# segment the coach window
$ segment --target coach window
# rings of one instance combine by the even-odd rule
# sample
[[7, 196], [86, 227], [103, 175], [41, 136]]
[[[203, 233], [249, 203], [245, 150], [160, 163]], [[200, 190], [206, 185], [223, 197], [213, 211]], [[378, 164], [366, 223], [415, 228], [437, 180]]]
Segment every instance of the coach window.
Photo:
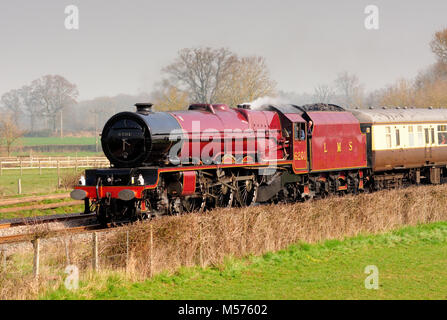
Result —
[[389, 127], [385, 127], [386, 139], [387, 148], [391, 148], [391, 128]]
[[430, 144], [429, 131], [429, 129], [428, 128], [424, 128], [425, 136], [425, 144]]
[[418, 140], [418, 144], [419, 146], [423, 145], [423, 133], [422, 126], [418, 126], [417, 128]]
[[438, 128], [438, 143], [441, 145], [447, 144], [447, 125], [438, 125], [437, 130]]
[[399, 129], [397, 129], [395, 130], [396, 138], [396, 146], [400, 146], [400, 134]]
[[414, 146], [414, 137], [413, 126], [408, 126], [408, 130], [409, 144], [410, 146]]
[[434, 128], [432, 128], [430, 129], [431, 133], [431, 144], [434, 144], [435, 142], [435, 137]]

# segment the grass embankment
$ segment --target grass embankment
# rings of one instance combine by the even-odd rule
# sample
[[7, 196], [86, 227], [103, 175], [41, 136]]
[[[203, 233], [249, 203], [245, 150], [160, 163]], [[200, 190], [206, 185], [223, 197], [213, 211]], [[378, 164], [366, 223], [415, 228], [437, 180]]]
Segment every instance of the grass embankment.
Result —
[[[243, 259], [229, 259], [222, 265], [202, 269], [197, 267], [183, 268], [173, 275], [163, 274], [146, 281], [133, 283], [122, 273], [108, 273], [92, 276], [81, 282], [79, 291], [73, 292], [62, 288], [46, 294], [41, 298], [50, 299], [447, 299], [447, 222], [440, 222], [431, 224], [405, 228], [395, 232], [372, 236], [359, 236], [341, 241], [337, 240], [330, 240], [317, 244], [298, 243], [276, 253], [267, 253], [260, 257], [250, 257]], [[369, 265], [377, 266], [379, 273], [379, 289], [366, 289], [364, 283], [366, 276], [365, 267]]]
[[[417, 187], [356, 196], [336, 197], [302, 203], [215, 210], [206, 213], [167, 217], [137, 224], [121, 229], [100, 241], [100, 272], [95, 275], [91, 273], [91, 243], [85, 244], [87, 251], [79, 255], [73, 251], [82, 245], [78, 242], [72, 249], [71, 261], [79, 267], [83, 285], [78, 293], [69, 293], [61, 289], [49, 297], [122, 298], [163, 298], [180, 297], [184, 298], [209, 297], [259, 298], [336, 297], [354, 298], [373, 293], [363, 293], [364, 269], [366, 265], [376, 265], [379, 269], [383, 286], [373, 298], [379, 297], [381, 290], [387, 290], [383, 297], [440, 297], [447, 289], [442, 279], [445, 275], [443, 266], [446, 262], [447, 225], [443, 223], [427, 226], [415, 227], [383, 236], [372, 235], [394, 231], [406, 226], [447, 221], [447, 185]], [[61, 285], [64, 265], [59, 269], [52, 269], [41, 276], [40, 291], [28, 284], [31, 274], [25, 273], [19, 278], [9, 278], [0, 291], [0, 297], [34, 297]], [[65, 250], [57, 247], [44, 249], [53, 252], [57, 261], [65, 261]], [[126, 250], [126, 231], [129, 231], [129, 251]], [[41, 258], [42, 271], [50, 263]], [[154, 280], [144, 281], [154, 274]], [[345, 237], [358, 237], [352, 241]], [[117, 273], [127, 267], [127, 272]], [[116, 257], [109, 261], [108, 257]]]

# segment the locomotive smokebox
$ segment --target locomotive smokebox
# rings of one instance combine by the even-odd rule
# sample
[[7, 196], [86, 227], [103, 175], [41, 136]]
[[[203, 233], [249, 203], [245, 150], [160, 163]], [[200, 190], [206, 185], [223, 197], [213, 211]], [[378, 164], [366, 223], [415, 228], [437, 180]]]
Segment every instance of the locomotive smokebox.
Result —
[[171, 114], [163, 112], [153, 112], [151, 109], [152, 104], [148, 103], [136, 103], [137, 112], [122, 112], [115, 115], [105, 124], [101, 137], [102, 146], [104, 153], [114, 167], [123, 168], [129, 168], [150, 165], [160, 165], [167, 161], [169, 150], [180, 139], [174, 139], [177, 135], [171, 135], [172, 133], [181, 132], [182, 129], [177, 121]]

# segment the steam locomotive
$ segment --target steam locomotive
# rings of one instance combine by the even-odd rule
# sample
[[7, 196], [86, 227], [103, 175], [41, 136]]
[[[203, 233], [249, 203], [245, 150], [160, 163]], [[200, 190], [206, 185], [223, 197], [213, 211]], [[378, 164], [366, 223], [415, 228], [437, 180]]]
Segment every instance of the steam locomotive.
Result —
[[136, 112], [122, 112], [115, 115], [106, 123], [101, 135], [102, 148], [111, 164], [111, 168], [86, 170], [85, 175], [71, 194], [72, 198], [85, 201], [85, 212], [96, 212], [99, 220], [103, 223], [141, 219], [154, 216], [180, 214], [185, 212], [200, 211], [216, 207], [249, 206], [258, 203], [294, 202], [334, 194], [356, 193], [413, 184], [427, 183], [438, 184], [446, 181], [447, 175], [447, 109], [390, 109], [348, 110], [333, 104], [292, 105], [267, 105], [254, 109], [246, 104], [233, 108], [223, 104], [192, 104], [187, 110], [171, 112], [153, 112], [151, 103], [138, 103]]

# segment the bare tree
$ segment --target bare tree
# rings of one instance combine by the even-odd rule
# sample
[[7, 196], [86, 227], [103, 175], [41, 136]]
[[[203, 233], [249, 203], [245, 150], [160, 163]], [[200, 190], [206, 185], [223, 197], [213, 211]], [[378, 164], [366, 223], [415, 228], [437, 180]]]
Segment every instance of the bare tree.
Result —
[[320, 84], [314, 88], [314, 93], [313, 97], [316, 102], [327, 103], [331, 103], [335, 95], [334, 90], [329, 85], [325, 84]]
[[180, 110], [187, 106], [189, 100], [187, 93], [172, 85], [168, 81], [164, 80], [159, 84], [159, 88], [152, 93], [152, 98], [154, 103], [157, 110], [164, 111]]
[[11, 117], [5, 116], [7, 117], [2, 117], [0, 120], [0, 141], [5, 145], [7, 152], [8, 156], [10, 156], [12, 149], [14, 143], [23, 135], [23, 131], [20, 130], [16, 124], [12, 117]]
[[222, 81], [221, 86], [218, 91], [217, 97], [219, 102], [234, 106], [240, 103], [253, 101], [259, 98], [269, 96], [271, 97], [276, 96], [276, 83], [270, 79], [270, 75], [264, 58], [257, 56], [239, 58], [236, 63], [233, 64], [226, 78]]
[[33, 88], [33, 94], [36, 101], [42, 108], [42, 115], [50, 120], [53, 131], [55, 132], [57, 127], [57, 116], [62, 109], [68, 105], [76, 103], [76, 99], [79, 95], [76, 85], [71, 83], [63, 77], [59, 75], [46, 75], [41, 78], [33, 81], [31, 85]]
[[437, 57], [439, 61], [443, 63], [447, 63], [447, 28], [445, 29], [435, 33], [434, 37], [430, 44], [431, 48], [433, 52]]
[[209, 103], [215, 103], [221, 83], [227, 76], [230, 71], [233, 64], [237, 62], [237, 56], [225, 48], [215, 49], [207, 47], [205, 48], [186, 48], [181, 50], [175, 62], [169, 65], [162, 70], [168, 75], [172, 85], [183, 91], [188, 92], [192, 102]]
[[340, 73], [335, 81], [335, 85], [338, 91], [342, 98], [342, 103], [347, 107], [361, 107], [363, 103], [362, 104], [363, 96], [363, 89], [359, 82], [358, 76], [354, 75], [350, 75], [347, 71]]
[[386, 106], [410, 106], [414, 105], [415, 101], [415, 91], [413, 82], [405, 79], [399, 79], [394, 85], [388, 86], [384, 92], [380, 103]]
[[19, 118], [22, 113], [21, 106], [20, 95], [19, 90], [14, 89], [2, 95], [1, 100], [2, 105], [13, 115], [13, 120], [16, 125], [18, 125]]
[[27, 85], [22, 87], [19, 91], [23, 107], [26, 109], [27, 113], [30, 117], [30, 124], [31, 132], [34, 132], [37, 118], [41, 115], [42, 108], [38, 101], [37, 97], [34, 91], [33, 92], [33, 87]]
[[[225, 103], [231, 105], [236, 105], [243, 102], [252, 101], [260, 97], [274, 95], [276, 83], [270, 79], [269, 72], [264, 58], [258, 56], [240, 57], [224, 48], [216, 49], [208, 48], [188, 48], [181, 50], [175, 62], [162, 70], [170, 77], [162, 83], [163, 90], [156, 92], [158, 103], [166, 109], [177, 108], [186, 101], [202, 103]], [[172, 108], [166, 105], [172, 103]]]

